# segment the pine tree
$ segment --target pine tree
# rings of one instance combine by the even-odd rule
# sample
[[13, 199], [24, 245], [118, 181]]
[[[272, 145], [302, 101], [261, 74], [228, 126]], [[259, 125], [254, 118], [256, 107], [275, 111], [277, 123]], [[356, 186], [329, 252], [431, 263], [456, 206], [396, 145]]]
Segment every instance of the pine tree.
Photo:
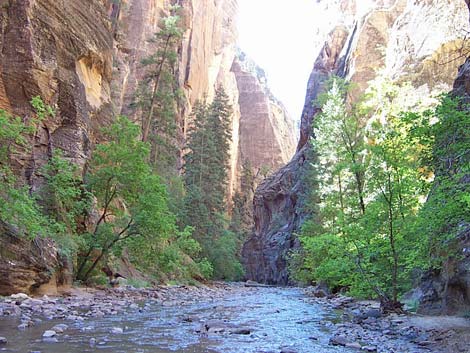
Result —
[[141, 129], [142, 141], [151, 143], [150, 160], [153, 168], [162, 174], [175, 169], [178, 154], [177, 141], [177, 106], [180, 95], [176, 74], [176, 67], [178, 59], [178, 48], [181, 41], [182, 31], [179, 24], [180, 18], [177, 14], [179, 7], [172, 7], [170, 15], [162, 19], [159, 25], [160, 29], [149, 42], [157, 44], [156, 52], [142, 60], [142, 64], [145, 71], [145, 75], [137, 90], [135, 105], [141, 109]]
[[185, 223], [194, 227], [194, 236], [202, 244], [202, 254], [210, 260], [214, 266], [214, 273], [217, 278], [231, 279], [240, 277], [242, 270], [236, 256], [238, 247], [235, 234], [228, 230], [227, 207], [228, 201], [226, 197], [231, 137], [231, 117], [232, 111], [228, 97], [222, 88], [218, 88], [213, 101], [210, 105], [204, 102], [199, 102], [194, 108], [193, 115], [194, 123], [191, 129], [187, 146], [188, 152], [185, 157], [185, 172], [184, 177], [187, 193], [185, 200]]

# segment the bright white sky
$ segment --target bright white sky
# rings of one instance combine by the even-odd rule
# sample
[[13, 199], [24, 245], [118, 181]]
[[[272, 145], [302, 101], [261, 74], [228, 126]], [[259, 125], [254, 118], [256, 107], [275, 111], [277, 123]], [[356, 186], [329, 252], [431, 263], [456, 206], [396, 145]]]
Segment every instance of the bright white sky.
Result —
[[308, 79], [319, 49], [315, 41], [315, 33], [319, 26], [318, 21], [325, 20], [318, 18], [314, 0], [239, 0], [239, 17], [238, 21], [239, 35], [239, 47], [262, 68], [266, 71], [269, 85], [274, 95], [283, 102], [294, 120], [299, 121], [304, 103]]

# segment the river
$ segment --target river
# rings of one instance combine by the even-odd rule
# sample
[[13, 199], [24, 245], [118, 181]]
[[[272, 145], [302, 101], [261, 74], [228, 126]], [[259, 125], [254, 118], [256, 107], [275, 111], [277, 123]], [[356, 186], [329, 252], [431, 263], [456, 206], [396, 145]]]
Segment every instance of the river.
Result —
[[[353, 352], [347, 348], [328, 345], [330, 330], [337, 318], [337, 313], [311, 301], [300, 289], [290, 288], [239, 288], [219, 297], [209, 297], [192, 301], [176, 302], [140, 302], [138, 307], [129, 308], [120, 314], [98, 318], [88, 318], [82, 321], [44, 320], [24, 330], [18, 330], [19, 318], [5, 318], [0, 320], [0, 336], [8, 337], [8, 345], [0, 349], [9, 352], [66, 352], [70, 353], [81, 352], [195, 352], [231, 352], [235, 353], [264, 352], [330, 353], [339, 352]], [[48, 341], [42, 338], [43, 333], [58, 323], [65, 323], [70, 327], [62, 334], [56, 336]]]

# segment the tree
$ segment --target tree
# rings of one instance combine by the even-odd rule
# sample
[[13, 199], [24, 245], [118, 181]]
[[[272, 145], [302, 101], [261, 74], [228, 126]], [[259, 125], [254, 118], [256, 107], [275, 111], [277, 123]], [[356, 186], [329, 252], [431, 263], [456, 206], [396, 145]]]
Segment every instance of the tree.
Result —
[[177, 129], [176, 112], [178, 99], [181, 95], [176, 78], [176, 67], [178, 56], [178, 48], [182, 35], [182, 30], [179, 24], [180, 19], [176, 12], [180, 9], [176, 6], [171, 8], [171, 13], [162, 19], [159, 25], [159, 30], [150, 41], [157, 46], [155, 53], [143, 59], [142, 64], [145, 71], [145, 75], [137, 90], [136, 99], [136, 104], [141, 110], [141, 134], [143, 142], [151, 142], [151, 148], [150, 157], [152, 166], [158, 169], [159, 173], [164, 173], [168, 170], [175, 167], [175, 160], [179, 150], [175, 149]]
[[[148, 144], [138, 140], [139, 132], [139, 127], [124, 117], [119, 117], [117, 122], [104, 130], [108, 142], [98, 145], [94, 152], [86, 179], [89, 190], [96, 198], [96, 206], [100, 214], [89, 233], [84, 235], [86, 239], [86, 246], [79, 260], [77, 278], [83, 281], [87, 280], [100, 261], [120, 243], [131, 239], [135, 242], [147, 242], [151, 248], [153, 243], [168, 238], [177, 232], [175, 217], [171, 213], [168, 208], [166, 190], [158, 177], [152, 174], [149, 166], [146, 162], [149, 152]], [[98, 255], [94, 255], [94, 251], [98, 251]]]
[[240, 275], [240, 267], [236, 257], [237, 247], [236, 235], [228, 230], [227, 184], [228, 174], [229, 153], [231, 138], [231, 109], [228, 98], [223, 89], [218, 88], [213, 101], [210, 105], [204, 102], [200, 102], [194, 106], [193, 115], [194, 123], [190, 130], [187, 148], [188, 152], [185, 156], [184, 177], [187, 193], [185, 199], [185, 223], [194, 227], [194, 236], [202, 244], [202, 256], [207, 257], [214, 266], [215, 277], [228, 279]]
[[421, 241], [422, 234], [413, 234], [412, 229], [427, 190], [426, 170], [420, 167], [427, 150], [421, 128], [427, 119], [416, 119], [417, 115], [399, 113], [409, 107], [400, 103], [400, 94], [407, 92], [408, 86], [397, 87], [386, 81], [380, 81], [371, 86], [369, 98], [360, 104], [346, 104], [347, 85], [334, 79], [329, 89], [320, 102], [323, 109], [314, 126], [315, 139], [311, 142], [318, 162], [313, 167], [313, 185], [318, 185], [318, 190], [311, 193], [313, 216], [302, 227], [303, 261], [296, 257], [298, 277], [324, 281], [334, 288], [347, 287], [352, 294], [360, 296], [375, 296], [380, 298], [385, 309], [399, 309], [398, 296], [410, 286], [410, 272], [419, 265], [412, 262], [420, 257], [410, 244]]

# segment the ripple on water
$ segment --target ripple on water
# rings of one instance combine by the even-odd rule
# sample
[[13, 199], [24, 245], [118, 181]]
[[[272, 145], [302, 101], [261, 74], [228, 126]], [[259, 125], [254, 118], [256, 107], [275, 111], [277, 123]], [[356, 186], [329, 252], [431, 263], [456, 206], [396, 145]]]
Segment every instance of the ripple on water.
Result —
[[[310, 303], [300, 290], [292, 288], [243, 288], [231, 292], [224, 298], [183, 305], [164, 306], [153, 303], [141, 312], [137, 310], [130, 311], [125, 314], [97, 319], [90, 319], [80, 323], [71, 323], [71, 328], [62, 335], [58, 336], [59, 343], [43, 343], [41, 337], [43, 332], [59, 322], [55, 321], [44, 322], [20, 333], [16, 328], [18, 322], [12, 319], [0, 320], [0, 332], [9, 339], [8, 351], [26, 353], [37, 351], [44, 353], [112, 352], [117, 353], [166, 353], [170, 352], [191, 353], [216, 352], [231, 353], [278, 353], [282, 351], [294, 351], [298, 353], [332, 353], [353, 352], [345, 348], [328, 346], [328, 341], [331, 334], [327, 325], [335, 316], [334, 312], [327, 311], [319, 305]], [[204, 323], [217, 321], [226, 330], [220, 333], [205, 332]], [[252, 334], [230, 334], [229, 330], [248, 329]], [[124, 328], [122, 334], [110, 333], [114, 327]], [[95, 345], [90, 345], [90, 339], [95, 339]]]

